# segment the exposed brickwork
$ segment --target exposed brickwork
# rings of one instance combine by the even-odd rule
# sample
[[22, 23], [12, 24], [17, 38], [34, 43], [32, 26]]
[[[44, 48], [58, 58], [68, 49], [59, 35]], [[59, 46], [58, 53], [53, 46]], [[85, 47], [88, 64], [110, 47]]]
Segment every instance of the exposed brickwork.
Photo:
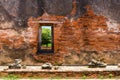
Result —
[[[116, 57], [119, 55], [119, 51], [118, 51], [120, 47], [119, 46], [120, 37], [119, 35], [115, 33], [116, 34], [111, 33], [108, 31], [108, 27], [106, 23], [106, 18], [102, 16], [98, 15], [95, 15], [93, 11], [91, 10], [89, 6], [87, 6], [87, 12], [81, 17], [77, 19], [73, 19], [72, 16], [69, 20], [67, 17], [64, 17], [52, 16], [45, 14], [41, 17], [37, 19], [40, 20], [50, 20], [63, 21], [63, 24], [55, 24], [54, 27], [54, 45], [55, 53], [53, 54], [48, 55], [46, 54], [34, 55], [35, 59], [39, 60], [38, 61], [55, 63], [55, 64], [60, 62], [61, 65], [61, 61], [64, 64], [72, 64], [70, 65], [77, 64], [86, 64], [93, 58], [100, 60], [103, 60], [108, 63], [117, 63], [118, 58]], [[115, 60], [112, 60], [111, 56], [114, 57]], [[115, 52], [115, 56], [114, 54]]]
[[[28, 23], [28, 27], [23, 30], [19, 32], [13, 29], [0, 30], [0, 50], [1, 48], [0, 52], [3, 53], [9, 53], [9, 57], [11, 54], [13, 58], [11, 59], [17, 58], [21, 58], [25, 61], [28, 54], [32, 54], [32, 57], [29, 58], [33, 58], [39, 63], [50, 62], [57, 65], [66, 64], [72, 65], [77, 64], [86, 64], [93, 58], [103, 60], [107, 63], [119, 63], [120, 61], [118, 56], [120, 55], [120, 50], [119, 52], [120, 46], [120, 42], [119, 44], [120, 38], [120, 36], [118, 32], [111, 32], [108, 30], [109, 26], [107, 26], [106, 22], [106, 18], [103, 16], [94, 14], [94, 12], [89, 8], [91, 7], [87, 6], [87, 11], [83, 16], [76, 19], [74, 18], [74, 14], [73, 16], [75, 10], [73, 8], [73, 11], [69, 17], [67, 16], [53, 16], [49, 15], [46, 13], [42, 16], [38, 18], [29, 18]], [[59, 24], [54, 24], [54, 54], [43, 54], [37, 55], [38, 41], [38, 32], [40, 25], [39, 23], [35, 23], [34, 21], [41, 21], [47, 20], [50, 21], [57, 21], [64, 22]], [[7, 45], [7, 49], [3, 47]], [[29, 63], [25, 62], [27, 63], [24, 64], [30, 64], [33, 62]], [[20, 56], [18, 56], [19, 53]], [[23, 54], [24, 56], [24, 57], [22, 56]], [[13, 54], [14, 52], [14, 56]]]

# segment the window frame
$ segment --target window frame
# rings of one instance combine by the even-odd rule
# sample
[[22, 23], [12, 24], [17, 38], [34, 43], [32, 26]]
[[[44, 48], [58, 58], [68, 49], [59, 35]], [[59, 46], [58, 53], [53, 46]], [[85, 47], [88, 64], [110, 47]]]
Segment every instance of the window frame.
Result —
[[[54, 53], [54, 24], [52, 23], [40, 23], [39, 29], [38, 32], [38, 49], [37, 53], [40, 54], [50, 54]], [[41, 47], [42, 39], [41, 41], [42, 37], [41, 39], [42, 35], [42, 26], [51, 26], [52, 40], [52, 49], [50, 50], [42, 50]]]

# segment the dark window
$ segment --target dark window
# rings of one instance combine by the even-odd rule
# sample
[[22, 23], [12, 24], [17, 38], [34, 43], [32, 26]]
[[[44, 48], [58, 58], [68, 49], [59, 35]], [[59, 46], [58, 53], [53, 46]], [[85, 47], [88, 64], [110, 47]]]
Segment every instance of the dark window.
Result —
[[53, 37], [54, 39], [53, 32], [53, 25], [51, 24], [47, 25], [49, 24], [41, 24], [41, 25], [39, 29], [39, 37], [38, 41], [39, 39], [38, 43], [39, 41], [38, 46], [38, 53], [53, 53], [54, 51], [54, 41]]

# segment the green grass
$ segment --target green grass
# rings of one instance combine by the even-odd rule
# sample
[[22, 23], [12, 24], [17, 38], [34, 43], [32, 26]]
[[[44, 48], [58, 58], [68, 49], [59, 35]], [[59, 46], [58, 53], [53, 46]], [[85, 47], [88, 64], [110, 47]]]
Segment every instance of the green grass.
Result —
[[[52, 43], [50, 43], [49, 42], [48, 47], [51, 47], [52, 45]], [[46, 47], [45, 43], [44, 45], [43, 43], [42, 46]]]
[[53, 45], [50, 43], [49, 42], [48, 47], [51, 47]]
[[4, 80], [18, 80], [20, 78], [18, 76], [10, 74], [11, 75], [8, 75], [2, 78]]

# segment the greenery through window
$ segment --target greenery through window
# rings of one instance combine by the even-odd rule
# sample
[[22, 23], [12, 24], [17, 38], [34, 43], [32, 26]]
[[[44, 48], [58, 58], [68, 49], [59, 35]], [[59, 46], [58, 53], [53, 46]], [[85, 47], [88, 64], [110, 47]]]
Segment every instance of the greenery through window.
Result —
[[53, 42], [53, 29], [52, 25], [42, 25], [41, 27], [40, 25], [39, 36], [39, 41], [38, 52], [43, 53], [53, 53], [53, 45], [54, 47]]
[[52, 39], [51, 26], [42, 26], [42, 33], [41, 37], [42, 37], [41, 49], [45, 49], [43, 50], [48, 49], [52, 49]]

